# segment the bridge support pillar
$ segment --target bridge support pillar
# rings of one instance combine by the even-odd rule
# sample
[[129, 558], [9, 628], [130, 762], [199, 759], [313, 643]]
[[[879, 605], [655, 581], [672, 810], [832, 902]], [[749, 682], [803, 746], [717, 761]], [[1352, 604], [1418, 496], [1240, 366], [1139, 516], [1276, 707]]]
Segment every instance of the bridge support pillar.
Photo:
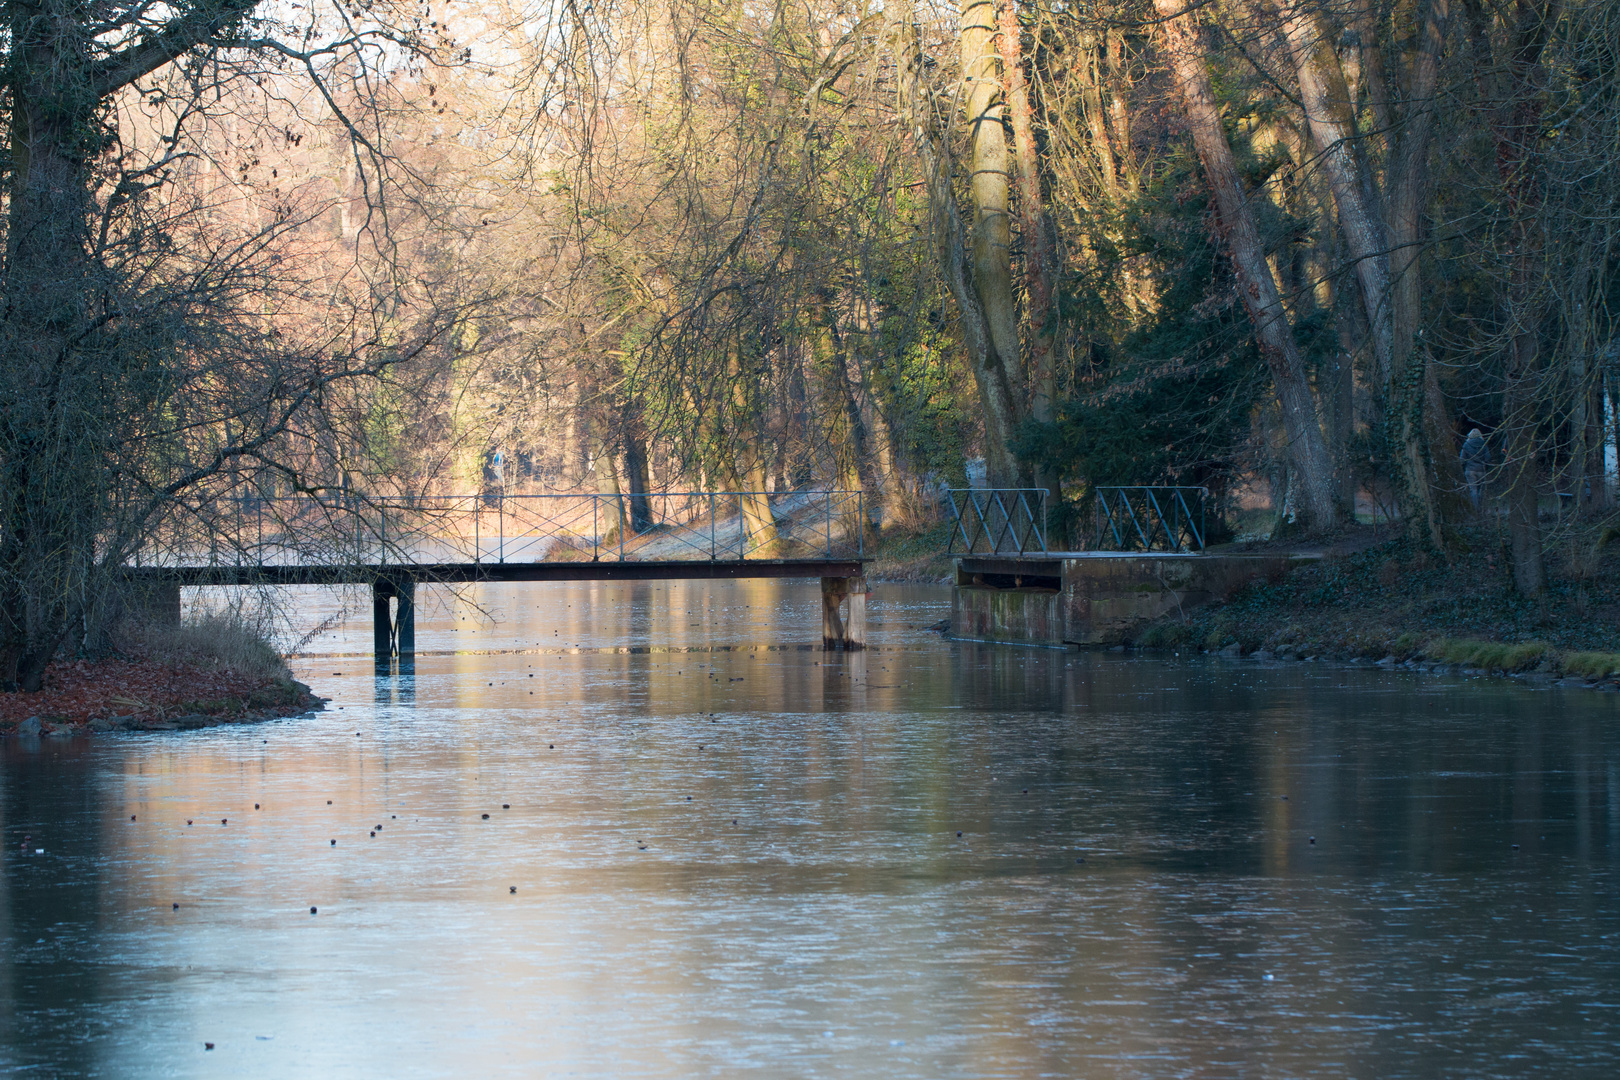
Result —
[[373, 582], [372, 590], [374, 654], [377, 664], [384, 667], [388, 665], [393, 653], [393, 641], [390, 602], [392, 595], [391, 583], [381, 581]]
[[[375, 660], [379, 667], [387, 667], [395, 654], [404, 660], [414, 655], [414, 580], [375, 580], [372, 585]], [[395, 601], [394, 610], [390, 611], [390, 600]]]
[[414, 599], [415, 583], [412, 579], [395, 582], [395, 594], [396, 602], [394, 639], [397, 653], [402, 659], [413, 658], [415, 646], [414, 636]]
[[[864, 576], [848, 577], [822, 577], [821, 582], [823, 605], [823, 648], [828, 650], [841, 648], [847, 651], [864, 650], [866, 642], [866, 624], [865, 603], [867, 588]], [[840, 615], [845, 599], [849, 602], [847, 618]]]

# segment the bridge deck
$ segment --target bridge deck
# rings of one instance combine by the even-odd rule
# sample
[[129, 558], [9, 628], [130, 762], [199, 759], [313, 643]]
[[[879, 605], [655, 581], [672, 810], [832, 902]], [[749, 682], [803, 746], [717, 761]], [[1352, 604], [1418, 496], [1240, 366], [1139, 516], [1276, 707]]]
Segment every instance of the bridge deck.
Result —
[[706, 579], [855, 577], [863, 574], [864, 559], [754, 559], [732, 560], [476, 562], [335, 565], [163, 566], [125, 569], [129, 580], [186, 585], [257, 585], [368, 584], [382, 581], [454, 584], [480, 582], [606, 581]]

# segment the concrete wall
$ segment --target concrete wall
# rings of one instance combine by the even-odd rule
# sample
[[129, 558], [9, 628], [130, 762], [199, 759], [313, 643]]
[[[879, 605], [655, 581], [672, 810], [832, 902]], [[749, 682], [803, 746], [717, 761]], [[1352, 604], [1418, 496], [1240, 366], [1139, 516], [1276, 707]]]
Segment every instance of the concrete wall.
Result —
[[1036, 558], [965, 556], [958, 559], [951, 627], [953, 637], [1034, 644], [1109, 645], [1130, 641], [1150, 623], [1223, 599], [1255, 579], [1279, 576], [1302, 557], [1289, 554], [1204, 554], [1200, 555], [1087, 553]]
[[1058, 590], [976, 588], [971, 586], [953, 589], [951, 636], [964, 639], [1006, 641], [1033, 644], [1059, 644], [1064, 640], [1065, 630], [1063, 596]]

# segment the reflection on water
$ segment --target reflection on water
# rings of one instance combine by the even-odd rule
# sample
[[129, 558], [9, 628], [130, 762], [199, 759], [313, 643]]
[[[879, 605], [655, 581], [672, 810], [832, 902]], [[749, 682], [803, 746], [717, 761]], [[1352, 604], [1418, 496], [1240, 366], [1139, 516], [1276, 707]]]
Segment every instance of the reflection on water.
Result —
[[[1, 744], [0, 1065], [42, 1075], [442, 1076], [446, 1075], [1035, 1077], [1613, 1075], [1620, 1004], [1620, 704], [1611, 696], [1299, 665], [1275, 667], [952, 644], [921, 631], [949, 602], [941, 587], [879, 587], [868, 654], [822, 654], [815, 583], [511, 585], [424, 610], [415, 676], [372, 677], [364, 621], [310, 643], [300, 674], [335, 701], [323, 715], [248, 728]], [[313, 625], [334, 601], [313, 590], [301, 601]]]

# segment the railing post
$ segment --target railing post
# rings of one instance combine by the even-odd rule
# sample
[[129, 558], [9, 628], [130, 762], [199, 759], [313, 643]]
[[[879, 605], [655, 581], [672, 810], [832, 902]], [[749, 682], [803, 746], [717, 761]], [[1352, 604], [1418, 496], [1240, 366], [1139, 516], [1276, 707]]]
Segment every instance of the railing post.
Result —
[[499, 536], [498, 541], [498, 561], [504, 564], [504, 482], [497, 496], [497, 512]]
[[711, 563], [717, 560], [717, 539], [716, 534], [717, 524], [715, 494], [711, 492], [709, 496], [709, 502], [711, 533]]
[[866, 521], [864, 510], [864, 489], [857, 492], [858, 530], [858, 558], [864, 558], [864, 536]]
[[744, 510], [744, 502], [746, 498], [750, 497], [752, 493], [738, 493], [739, 541], [738, 560], [742, 561], [746, 559], [747, 529], [746, 514]]
[[625, 513], [625, 504], [621, 495], [617, 502], [619, 513], [619, 547], [618, 560], [624, 562], [624, 539], [627, 528], [627, 521]]
[[475, 495], [473, 499], [475, 534], [474, 564], [481, 562], [481, 514], [480, 497]]

